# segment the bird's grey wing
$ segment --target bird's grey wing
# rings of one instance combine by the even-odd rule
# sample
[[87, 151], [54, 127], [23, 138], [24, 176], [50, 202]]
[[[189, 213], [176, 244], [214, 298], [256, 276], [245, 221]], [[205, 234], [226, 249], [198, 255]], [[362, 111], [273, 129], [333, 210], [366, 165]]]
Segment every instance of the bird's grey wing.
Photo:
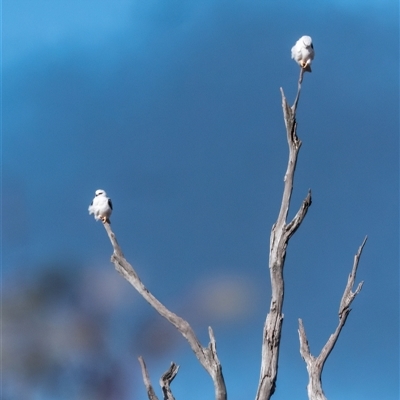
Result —
[[112, 211], [113, 209], [112, 203], [111, 199], [108, 199], [108, 204], [111, 209]]

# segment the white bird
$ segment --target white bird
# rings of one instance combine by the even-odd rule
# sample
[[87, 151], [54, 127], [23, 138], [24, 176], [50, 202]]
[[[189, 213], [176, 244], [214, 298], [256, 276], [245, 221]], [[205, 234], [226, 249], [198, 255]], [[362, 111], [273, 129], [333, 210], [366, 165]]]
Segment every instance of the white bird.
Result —
[[94, 214], [95, 221], [100, 219], [103, 223], [110, 223], [109, 216], [110, 218], [113, 209], [111, 199], [107, 197], [106, 191], [100, 189], [96, 190], [94, 198], [88, 209], [89, 214]]
[[302, 36], [291, 49], [291, 57], [306, 71], [311, 72], [311, 63], [314, 58], [315, 54], [311, 36]]

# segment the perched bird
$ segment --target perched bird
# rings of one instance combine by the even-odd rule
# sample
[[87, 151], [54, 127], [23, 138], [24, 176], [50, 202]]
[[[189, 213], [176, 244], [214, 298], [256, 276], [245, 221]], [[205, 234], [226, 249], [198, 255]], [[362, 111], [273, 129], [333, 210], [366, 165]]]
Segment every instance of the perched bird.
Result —
[[291, 57], [306, 71], [311, 72], [311, 63], [314, 58], [315, 54], [311, 36], [302, 36], [291, 49]]
[[89, 214], [94, 214], [94, 218], [98, 220], [100, 219], [103, 223], [110, 222], [109, 218], [111, 214], [113, 209], [111, 199], [107, 197], [106, 191], [100, 189], [96, 190], [94, 198], [88, 209]]

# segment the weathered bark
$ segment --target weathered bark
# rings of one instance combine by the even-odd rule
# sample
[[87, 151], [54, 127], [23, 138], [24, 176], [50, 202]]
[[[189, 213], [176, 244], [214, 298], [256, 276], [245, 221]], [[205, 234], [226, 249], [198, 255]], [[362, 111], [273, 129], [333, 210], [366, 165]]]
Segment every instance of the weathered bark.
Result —
[[298, 89], [294, 104], [290, 108], [283, 92], [281, 88], [282, 105], [289, 149], [289, 156], [287, 168], [284, 179], [284, 188], [280, 211], [277, 220], [272, 228], [270, 239], [269, 265], [271, 284], [271, 298], [270, 309], [266, 319], [263, 332], [262, 355], [260, 378], [257, 392], [256, 400], [269, 400], [275, 391], [278, 368], [279, 349], [283, 319], [284, 282], [283, 277], [283, 271], [286, 254], [286, 250], [289, 240], [301, 224], [311, 204], [311, 190], [307, 195], [294, 218], [288, 223], [286, 222], [289, 209], [298, 154], [302, 143], [297, 136], [296, 110], [299, 99], [304, 71], [301, 68], [298, 84]]
[[338, 325], [334, 333], [329, 338], [318, 357], [311, 356], [310, 350], [302, 320], [299, 318], [299, 329], [300, 353], [306, 364], [309, 377], [309, 382], [307, 386], [307, 389], [309, 400], [327, 400], [322, 389], [322, 382], [321, 377], [324, 365], [329, 355], [333, 349], [339, 337], [341, 331], [351, 310], [350, 305], [363, 286], [363, 282], [360, 282], [354, 293], [352, 290], [354, 285], [359, 261], [362, 251], [368, 237], [366, 237], [357, 252], [355, 256], [352, 270], [348, 278], [348, 280], [339, 308], [339, 320]]
[[[175, 400], [175, 399], [170, 388], [170, 384], [178, 373], [179, 367], [176, 363], [171, 363], [171, 365], [167, 371], [162, 375], [159, 382], [163, 392], [164, 400]], [[143, 380], [146, 388], [149, 400], [158, 400], [158, 399], [152, 386], [144, 359], [140, 356], [138, 359], [141, 366]]]
[[215, 400], [226, 400], [227, 396], [226, 388], [222, 372], [222, 368], [217, 355], [215, 338], [211, 327], [209, 327], [209, 335], [210, 341], [208, 347], [203, 347], [197, 338], [193, 330], [188, 322], [169, 310], [157, 299], [149, 291], [144, 285], [135, 271], [125, 258], [109, 223], [107, 221], [104, 225], [114, 250], [111, 260], [117, 270], [138, 292], [157, 312], [175, 326], [180, 333], [185, 337], [200, 363], [204, 367], [211, 377], [214, 382]]
[[161, 376], [160, 381], [160, 385], [162, 389], [164, 397], [164, 400], [175, 400], [175, 399], [170, 388], [170, 384], [173, 380], [178, 372], [179, 368], [178, 364], [172, 363], [169, 369]]
[[140, 356], [138, 359], [141, 366], [143, 380], [147, 391], [147, 393], [149, 400], [158, 400], [158, 398], [155, 393], [151, 383], [144, 359]]

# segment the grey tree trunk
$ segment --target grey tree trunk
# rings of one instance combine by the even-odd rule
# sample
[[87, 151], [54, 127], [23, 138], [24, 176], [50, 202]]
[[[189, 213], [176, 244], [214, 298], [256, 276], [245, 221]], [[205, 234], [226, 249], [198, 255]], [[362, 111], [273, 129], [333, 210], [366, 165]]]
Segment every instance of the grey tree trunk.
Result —
[[256, 400], [269, 400], [275, 391], [278, 368], [278, 361], [283, 319], [284, 282], [283, 271], [288, 243], [292, 236], [300, 226], [311, 204], [311, 190], [307, 195], [294, 218], [290, 222], [286, 222], [290, 204], [298, 155], [302, 143], [297, 134], [296, 112], [301, 89], [304, 71], [300, 68], [300, 74], [297, 94], [293, 106], [289, 107], [282, 88], [281, 92], [283, 113], [289, 150], [289, 155], [287, 169], [284, 178], [284, 187], [282, 200], [278, 218], [272, 228], [270, 239], [269, 266], [271, 285], [271, 299], [270, 308], [265, 321], [263, 333], [261, 370]]

